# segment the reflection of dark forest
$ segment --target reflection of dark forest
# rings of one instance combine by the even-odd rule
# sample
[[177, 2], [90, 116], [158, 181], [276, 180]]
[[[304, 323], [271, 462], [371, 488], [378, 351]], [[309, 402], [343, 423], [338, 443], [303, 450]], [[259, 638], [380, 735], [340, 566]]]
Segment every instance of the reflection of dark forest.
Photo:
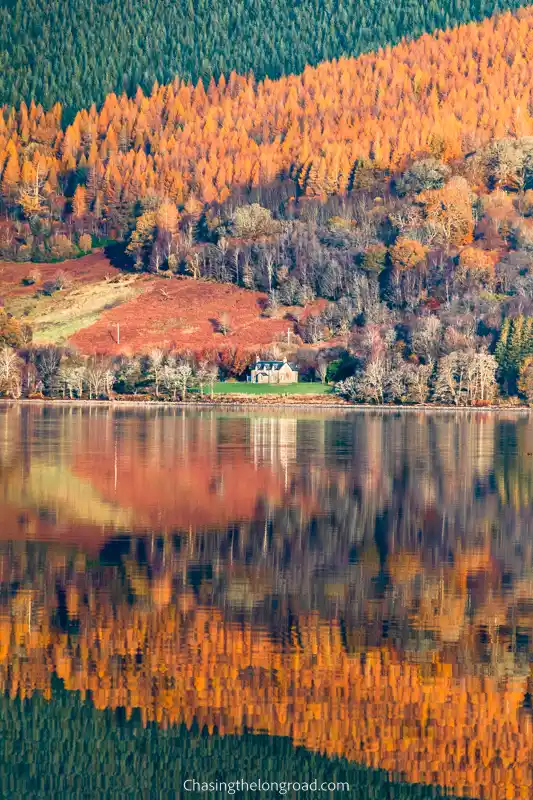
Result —
[[[263, 785], [278, 786], [282, 782], [349, 783], [351, 800], [436, 800], [451, 796], [439, 789], [420, 785], [392, 784], [385, 771], [368, 769], [342, 759], [331, 759], [293, 746], [288, 738], [247, 735], [236, 737], [205, 736], [195, 725], [189, 732], [182, 726], [164, 729], [156, 725], [143, 726], [138, 714], [128, 721], [120, 712], [98, 711], [89, 703], [82, 703], [76, 693], [66, 693], [56, 680], [51, 702], [47, 703], [38, 694], [23, 703], [0, 697], [0, 791], [3, 797], [14, 796], [13, 785], [18, 797], [38, 797], [71, 798], [76, 796], [145, 798], [200, 797], [198, 793], [180, 794], [180, 787], [193, 776], [220, 787], [207, 795], [211, 798], [228, 798], [228, 791], [220, 784], [261, 779]], [[277, 788], [263, 791], [265, 797], [294, 796], [287, 792], [281, 795]], [[257, 792], [240, 792], [235, 796], [249, 798], [257, 797]]]
[[533, 559], [530, 496], [533, 474], [533, 423], [528, 414], [385, 412], [285, 415], [165, 411], [134, 413], [69, 409], [8, 409], [0, 419], [0, 468], [2, 531], [0, 550], [0, 686], [11, 696], [50, 695], [53, 673], [100, 708], [123, 708], [128, 718], [138, 712], [145, 723], [197, 725], [227, 735], [249, 730], [285, 736], [311, 750], [404, 775], [411, 782], [438, 784], [471, 796], [519, 798], [521, 787], [531, 785], [533, 751], [530, 664], [533, 653]]

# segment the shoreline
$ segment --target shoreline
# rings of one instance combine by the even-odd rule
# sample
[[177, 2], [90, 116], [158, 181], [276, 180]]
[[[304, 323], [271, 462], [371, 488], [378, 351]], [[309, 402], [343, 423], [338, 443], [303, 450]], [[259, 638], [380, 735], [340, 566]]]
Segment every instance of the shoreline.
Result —
[[503, 406], [493, 405], [484, 407], [425, 404], [402, 405], [351, 403], [347, 401], [329, 402], [325, 400], [313, 402], [306, 399], [291, 401], [284, 397], [273, 401], [260, 400], [253, 397], [233, 395], [236, 400], [218, 399], [201, 401], [193, 400], [189, 401], [127, 400], [122, 398], [102, 400], [77, 399], [27, 398], [12, 399], [8, 398], [0, 398], [0, 406], [28, 406], [49, 407], [56, 406], [81, 408], [86, 407], [121, 408], [160, 408], [199, 409], [220, 408], [229, 409], [234, 408], [239, 410], [250, 408], [288, 409], [354, 411], [385, 411], [391, 413], [420, 411], [431, 412], [492, 412], [531, 413], [533, 408], [525, 405], [517, 406]]

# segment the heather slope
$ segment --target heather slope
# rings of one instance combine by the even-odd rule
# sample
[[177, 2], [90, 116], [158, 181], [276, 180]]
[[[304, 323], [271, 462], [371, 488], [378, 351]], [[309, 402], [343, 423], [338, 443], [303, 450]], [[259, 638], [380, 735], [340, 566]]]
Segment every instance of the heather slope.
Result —
[[[287, 339], [287, 331], [294, 335], [296, 327], [291, 307], [282, 308], [275, 316], [265, 316], [266, 294], [233, 286], [186, 278], [170, 282], [154, 276], [120, 273], [103, 254], [95, 254], [79, 259], [66, 261], [61, 264], [41, 264], [33, 269], [40, 277], [35, 285], [23, 286], [24, 277], [33, 270], [27, 265], [8, 263], [0, 267], [0, 291], [1, 301], [7, 312], [31, 325], [34, 345], [73, 346], [79, 353], [108, 355], [148, 353], [153, 346], [180, 352], [203, 352], [242, 349], [253, 355], [257, 349], [263, 350], [278, 341]], [[57, 275], [63, 276], [66, 287], [49, 295], [43, 291], [43, 286], [57, 279]], [[228, 329], [222, 334], [220, 327], [223, 318]]]

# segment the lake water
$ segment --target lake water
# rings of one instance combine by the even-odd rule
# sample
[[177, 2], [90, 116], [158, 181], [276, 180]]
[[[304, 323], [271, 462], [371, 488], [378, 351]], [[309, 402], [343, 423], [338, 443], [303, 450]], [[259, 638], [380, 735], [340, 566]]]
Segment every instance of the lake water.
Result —
[[[533, 417], [525, 413], [382, 411], [240, 411], [7, 405], [0, 406], [0, 795], [4, 797], [232, 797], [348, 797], [360, 800], [419, 800], [447, 796], [504, 800], [533, 797]], [[312, 783], [325, 791], [298, 795], [293, 785]], [[236, 781], [264, 784], [260, 791], [240, 791]]]

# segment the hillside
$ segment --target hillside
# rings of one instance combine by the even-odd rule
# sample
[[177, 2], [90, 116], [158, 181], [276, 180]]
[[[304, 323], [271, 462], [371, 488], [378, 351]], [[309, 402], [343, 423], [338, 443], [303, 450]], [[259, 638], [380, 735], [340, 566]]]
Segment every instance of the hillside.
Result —
[[294, 5], [283, 0], [230, 3], [180, 0], [171, 2], [129, 0], [92, 3], [87, 0], [71, 2], [32, 0], [24, 4], [2, 2], [0, 33], [1, 72], [0, 103], [41, 102], [48, 108], [58, 101], [65, 106], [68, 118], [73, 110], [101, 102], [110, 91], [134, 93], [138, 85], [149, 92], [155, 80], [166, 83], [178, 76], [195, 82], [235, 71], [247, 74], [251, 69], [258, 78], [301, 72], [306, 65], [341, 56], [351, 56], [427, 32], [476, 20], [505, 8], [514, 9], [524, 4], [523, 0], [472, 0], [420, 3], [415, 0], [401, 0], [393, 4], [378, 0], [342, 0], [338, 3], [301, 0]]
[[[377, 402], [441, 402], [462, 405], [488, 404], [500, 395], [533, 401], [533, 86], [528, 66], [533, 52], [533, 7], [487, 19], [353, 59], [334, 60], [275, 81], [234, 74], [206, 87], [178, 80], [131, 99], [109, 95], [101, 109], [82, 110], [69, 127], [61, 128], [61, 108], [46, 112], [35, 104], [0, 114], [0, 198], [5, 215], [0, 226], [0, 256], [8, 260], [2, 289], [7, 316], [1, 317], [0, 334], [25, 362], [1, 391], [54, 394], [68, 391], [59, 376], [68, 373], [70, 396], [146, 391], [159, 397], [159, 367], [139, 358], [155, 346], [162, 351], [166, 396], [176, 399], [185, 356], [201, 389], [207, 360], [227, 375], [242, 376], [253, 351], [279, 352], [302, 363], [301, 375], [348, 383], [339, 388], [347, 399]], [[56, 350], [53, 375], [48, 369], [50, 356], [22, 347], [36, 344], [70, 345], [82, 353], [115, 357], [90, 370], [98, 388], [88, 389], [87, 363]], [[70, 260], [104, 244], [110, 272], [78, 285], [78, 260]]]
[[[99, 112], [93, 107], [77, 115], [72, 125], [62, 129], [60, 106], [45, 114], [38, 105], [7, 111], [0, 118], [0, 147], [1, 191], [4, 204], [19, 214], [47, 219], [70, 213], [79, 221], [92, 211], [96, 222], [121, 234], [127, 229], [134, 214], [134, 206], [141, 198], [163, 197], [193, 212], [200, 202], [224, 201], [234, 188], [266, 187], [280, 176], [293, 176], [299, 190], [311, 195], [343, 193], [357, 184], [361, 163], [369, 160], [378, 167], [399, 168], [419, 153], [431, 153], [449, 160], [468, 153], [495, 137], [529, 134], [533, 129], [529, 108], [531, 81], [527, 66], [533, 47], [533, 9], [523, 9], [516, 16], [506, 14], [355, 59], [324, 62], [316, 68], [306, 67], [302, 75], [260, 82], [234, 74], [206, 88], [177, 80], [145, 97], [139, 90], [134, 99], [109, 94]], [[37, 239], [41, 228], [31, 232]]]
[[[200, 353], [211, 351], [242, 349], [252, 355], [279, 340], [287, 340], [287, 331], [295, 332], [295, 321], [288, 307], [274, 318], [265, 316], [263, 311], [268, 299], [264, 293], [252, 292], [233, 286], [185, 278], [171, 283], [154, 277], [124, 273], [113, 266], [103, 254], [95, 254], [58, 264], [42, 264], [33, 271], [40, 273], [37, 285], [23, 286], [21, 277], [27, 270], [22, 264], [6, 263], [0, 265], [0, 295], [7, 311], [32, 325], [34, 345], [54, 344], [75, 347], [80, 353], [108, 355], [146, 353], [153, 347], [182, 352]], [[49, 295], [41, 290], [59, 275], [64, 276], [65, 286], [59, 291]], [[220, 327], [223, 317], [227, 317], [228, 330], [222, 334]]]

